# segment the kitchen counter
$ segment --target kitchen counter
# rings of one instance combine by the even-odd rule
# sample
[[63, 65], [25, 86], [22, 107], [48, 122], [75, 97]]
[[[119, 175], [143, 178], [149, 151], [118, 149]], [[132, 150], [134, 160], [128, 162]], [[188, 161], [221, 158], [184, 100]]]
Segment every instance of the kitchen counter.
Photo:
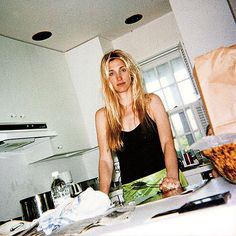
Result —
[[[220, 177], [213, 179], [205, 186], [195, 192], [184, 195], [173, 196], [168, 198], [149, 203], [143, 205], [137, 206], [131, 218], [122, 221], [122, 222], [111, 225], [95, 227], [79, 235], [93, 236], [96, 235], [111, 236], [156, 235], [199, 235], [217, 236], [218, 235], [236, 235], [236, 226], [235, 222], [236, 216], [236, 185], [232, 184]], [[180, 207], [187, 202], [223, 192], [230, 191], [232, 195], [227, 204], [222, 205], [189, 212], [181, 214], [176, 213], [151, 219], [152, 216], [162, 212]]]
[[[135, 207], [135, 210], [131, 212], [128, 218], [122, 217], [114, 218], [109, 221], [101, 221], [102, 223], [106, 223], [106, 225], [96, 226], [80, 233], [81, 227], [81, 222], [77, 222], [67, 226], [63, 229], [57, 232], [53, 233], [53, 235], [62, 236], [72, 235], [97, 236], [150, 236], [158, 235], [189, 236], [217, 236], [221, 235], [228, 236], [236, 236], [236, 226], [235, 222], [236, 216], [236, 185], [231, 183], [220, 177], [211, 180], [206, 185], [194, 192], [183, 195], [177, 195], [141, 205]], [[221, 193], [225, 192], [230, 190], [231, 197], [226, 204], [221, 205], [188, 212], [180, 214], [175, 213], [150, 219], [156, 214], [175, 209], [180, 207], [188, 202]], [[45, 235], [35, 231], [28, 235]]]

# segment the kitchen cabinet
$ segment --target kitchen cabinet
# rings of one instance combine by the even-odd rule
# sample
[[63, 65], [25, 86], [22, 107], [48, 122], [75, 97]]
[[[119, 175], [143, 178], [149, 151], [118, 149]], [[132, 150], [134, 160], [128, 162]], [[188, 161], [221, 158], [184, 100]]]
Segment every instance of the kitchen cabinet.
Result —
[[0, 78], [1, 84], [1, 97], [0, 104], [1, 108], [0, 113], [0, 122], [27, 122], [32, 121], [34, 122], [40, 120], [41, 108], [40, 99], [37, 99], [37, 93], [38, 89], [36, 85], [35, 87], [34, 76], [31, 70], [29, 58], [25, 54], [27, 48], [26, 45], [17, 41], [6, 39], [2, 37], [0, 47], [1, 52], [0, 56], [1, 66]]
[[1, 38], [0, 48], [1, 52], [0, 59], [2, 67], [0, 74], [1, 85], [0, 89], [1, 93], [0, 107], [1, 105], [0, 116], [0, 122], [46, 122], [49, 129], [56, 131], [58, 135], [52, 140], [52, 144], [55, 154], [73, 151], [90, 147], [88, 141], [87, 135], [85, 131], [84, 122], [77, 97], [73, 86], [65, 57], [62, 53], [30, 45], [2, 37]]
[[97, 109], [103, 106], [100, 78], [100, 61], [104, 52], [104, 48], [111, 49], [111, 44], [104, 39], [96, 38], [64, 54], [56, 51], [43, 48], [3, 37], [0, 37], [0, 48], [1, 52], [0, 59], [4, 69], [0, 72], [1, 88], [0, 86], [1, 97], [0, 104], [1, 108], [0, 113], [0, 122], [45, 122], [50, 130], [55, 130], [58, 136], [51, 140], [53, 151], [56, 155], [86, 149], [93, 148], [97, 145], [95, 125], [95, 113]]
[[43, 107], [42, 110], [42, 118], [47, 124], [49, 129], [57, 131], [57, 137], [52, 139], [52, 143], [55, 154], [60, 154], [90, 147], [88, 142], [87, 135], [85, 131], [84, 122], [79, 102], [76, 95], [64, 55], [60, 53], [43, 49], [44, 50], [40, 50], [36, 47], [31, 49], [28, 56], [31, 59], [33, 75], [34, 74], [38, 89], [38, 96]]

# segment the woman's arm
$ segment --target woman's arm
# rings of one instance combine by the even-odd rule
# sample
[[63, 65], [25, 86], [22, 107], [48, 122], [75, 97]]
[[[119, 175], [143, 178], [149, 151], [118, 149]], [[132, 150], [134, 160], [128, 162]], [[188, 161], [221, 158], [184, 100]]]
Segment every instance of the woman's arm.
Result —
[[170, 124], [167, 113], [161, 100], [157, 95], [153, 94], [151, 94], [150, 108], [150, 112], [157, 125], [161, 144], [164, 155], [165, 160], [165, 164], [167, 172], [167, 176], [162, 183], [161, 189], [164, 190], [168, 190], [172, 188], [177, 188], [180, 186], [178, 178], [178, 165], [176, 151], [174, 145], [174, 143]]
[[105, 110], [102, 108], [96, 112], [95, 118], [96, 126], [97, 138], [99, 149], [99, 187], [100, 191], [105, 192], [103, 193], [109, 194], [109, 191], [112, 177], [113, 167], [113, 161], [110, 149], [109, 148], [106, 135], [106, 123]]

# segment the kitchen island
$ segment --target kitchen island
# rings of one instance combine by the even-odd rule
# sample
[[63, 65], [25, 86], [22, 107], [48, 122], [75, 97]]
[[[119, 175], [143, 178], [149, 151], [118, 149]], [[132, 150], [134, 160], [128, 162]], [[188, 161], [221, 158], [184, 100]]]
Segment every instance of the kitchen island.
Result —
[[[172, 196], [155, 201], [136, 206], [131, 204], [120, 207], [112, 208], [109, 210], [111, 214], [107, 214], [103, 217], [99, 216], [81, 221], [76, 222], [66, 226], [60, 230], [50, 234], [53, 236], [83, 235], [88, 236], [129, 236], [168, 235], [181, 236], [185, 235], [202, 236], [217, 236], [221, 235], [228, 236], [236, 236], [236, 185], [227, 181], [221, 177], [212, 179], [203, 186], [192, 192], [188, 192], [184, 194]], [[189, 202], [205, 198], [205, 203], [210, 196], [223, 193], [230, 193], [227, 203], [192, 211], [189, 211], [185, 213], [174, 213], [152, 218], [154, 216], [158, 214], [176, 209]], [[37, 223], [36, 221], [33, 226], [19, 234], [19, 236], [27, 235], [36, 236], [46, 236], [42, 231], [36, 231]], [[114, 209], [119, 209], [122, 211], [114, 211]]]
[[[80, 234], [66, 234], [64, 230], [63, 234], [59, 232], [55, 235], [82, 235], [92, 236], [96, 235], [111, 236], [131, 236], [136, 235], [140, 236], [153, 235], [202, 235], [214, 236], [221, 235], [236, 235], [236, 185], [231, 183], [220, 177], [213, 179], [205, 186], [195, 192], [184, 195], [178, 195], [153, 202], [147, 203], [136, 207], [129, 218], [109, 225], [94, 227]], [[224, 192], [230, 191], [231, 197], [226, 204], [221, 205], [184, 213], [180, 214], [176, 213], [151, 219], [151, 217], [159, 213], [178, 208], [187, 202]]]

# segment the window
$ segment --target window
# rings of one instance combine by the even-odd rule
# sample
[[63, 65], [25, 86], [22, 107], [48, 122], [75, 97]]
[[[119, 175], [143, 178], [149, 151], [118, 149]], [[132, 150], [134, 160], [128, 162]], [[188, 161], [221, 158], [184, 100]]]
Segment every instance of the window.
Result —
[[205, 129], [208, 123], [204, 108], [198, 91], [192, 76], [192, 72], [185, 53], [181, 44], [161, 54], [140, 63], [140, 67], [143, 74], [143, 80], [144, 86], [147, 92], [157, 94], [162, 100], [166, 110], [168, 112], [175, 143], [175, 147], [178, 153], [180, 154], [190, 147], [190, 145], [198, 140], [203, 136], [205, 136]]

